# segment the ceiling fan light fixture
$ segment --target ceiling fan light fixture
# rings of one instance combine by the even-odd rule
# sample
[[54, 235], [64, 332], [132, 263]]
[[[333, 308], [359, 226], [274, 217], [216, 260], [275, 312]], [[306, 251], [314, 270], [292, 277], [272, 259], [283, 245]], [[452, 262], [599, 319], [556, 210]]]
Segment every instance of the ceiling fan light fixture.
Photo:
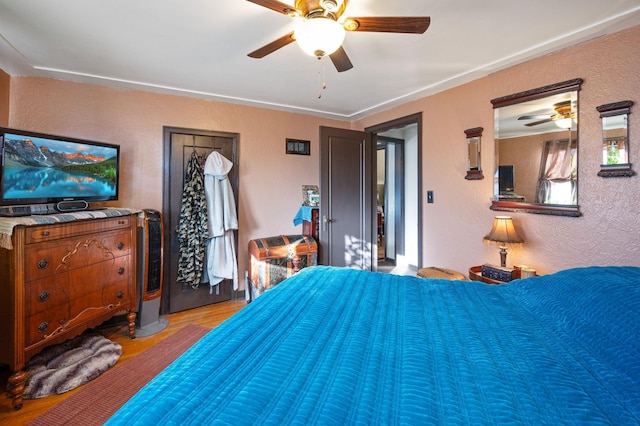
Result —
[[559, 119], [554, 121], [557, 127], [564, 129], [571, 129], [573, 124], [572, 120], [569, 116], [569, 118], [565, 118]]
[[331, 19], [320, 16], [307, 19], [303, 19], [298, 22], [295, 32], [295, 38], [302, 50], [309, 55], [313, 56], [320, 57], [334, 53], [341, 45], [344, 40], [345, 35], [345, 31], [342, 25]]

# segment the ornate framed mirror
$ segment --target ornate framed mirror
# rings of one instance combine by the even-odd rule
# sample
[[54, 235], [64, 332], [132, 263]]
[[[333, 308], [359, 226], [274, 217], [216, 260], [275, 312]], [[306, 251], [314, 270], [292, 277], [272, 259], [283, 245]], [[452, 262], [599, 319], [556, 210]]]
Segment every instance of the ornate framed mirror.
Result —
[[606, 177], [629, 177], [635, 174], [631, 167], [629, 160], [629, 149], [628, 116], [631, 111], [631, 106], [635, 103], [632, 101], [622, 101], [596, 107], [601, 116], [603, 135], [602, 143], [603, 151], [603, 156], [600, 170], [597, 176]]
[[578, 200], [578, 95], [583, 79], [575, 79], [493, 99], [495, 147], [494, 192], [491, 209], [499, 211], [516, 211], [567, 216], [580, 216]]
[[464, 179], [471, 180], [478, 180], [484, 178], [481, 166], [481, 139], [483, 128], [481, 127], [477, 127], [475, 128], [464, 130], [467, 141], [468, 163], [467, 173]]

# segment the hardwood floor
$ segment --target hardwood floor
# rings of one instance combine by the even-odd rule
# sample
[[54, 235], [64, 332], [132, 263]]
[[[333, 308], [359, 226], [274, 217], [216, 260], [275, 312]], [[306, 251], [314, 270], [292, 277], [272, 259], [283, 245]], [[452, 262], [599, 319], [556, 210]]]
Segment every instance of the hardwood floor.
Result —
[[[188, 324], [197, 324], [209, 328], [214, 328], [228, 318], [246, 306], [246, 302], [242, 300], [233, 300], [173, 314], [163, 317], [169, 320], [169, 327], [154, 335], [142, 338], [130, 339], [127, 334], [127, 326], [123, 323], [118, 323], [97, 330], [110, 339], [122, 345], [123, 352], [115, 367], [128, 359], [133, 357], [172, 334], [179, 329]], [[4, 398], [0, 397], [0, 425], [24, 425], [74, 393], [82, 387], [66, 393], [33, 400], [25, 400], [22, 410], [14, 410], [7, 391]], [[0, 387], [6, 391], [6, 383], [9, 372], [6, 368], [0, 371]]]

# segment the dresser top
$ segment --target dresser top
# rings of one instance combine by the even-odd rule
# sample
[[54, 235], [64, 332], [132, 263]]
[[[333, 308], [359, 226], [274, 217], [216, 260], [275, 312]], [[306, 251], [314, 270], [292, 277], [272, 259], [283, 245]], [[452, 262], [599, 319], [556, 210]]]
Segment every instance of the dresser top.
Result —
[[79, 211], [67, 213], [13, 217], [0, 217], [0, 248], [12, 250], [12, 241], [13, 229], [17, 226], [34, 226], [38, 225], [71, 222], [78, 220], [103, 218], [124, 216], [141, 213], [143, 210], [130, 208], [103, 208], [103, 209]]

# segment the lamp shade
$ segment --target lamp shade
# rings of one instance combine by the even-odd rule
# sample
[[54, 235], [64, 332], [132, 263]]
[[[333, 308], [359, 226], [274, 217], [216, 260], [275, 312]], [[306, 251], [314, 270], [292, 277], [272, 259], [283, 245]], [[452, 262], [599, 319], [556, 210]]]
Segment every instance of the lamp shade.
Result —
[[342, 25], [331, 19], [320, 16], [307, 19], [301, 19], [298, 23], [295, 32], [295, 38], [302, 50], [306, 53], [312, 56], [320, 57], [334, 53], [341, 45], [344, 40], [345, 35], [345, 31]]
[[513, 224], [512, 218], [507, 216], [495, 216], [491, 231], [484, 238], [485, 241], [492, 242], [497, 242], [503, 244], [516, 244], [523, 243], [522, 238], [517, 233]]

